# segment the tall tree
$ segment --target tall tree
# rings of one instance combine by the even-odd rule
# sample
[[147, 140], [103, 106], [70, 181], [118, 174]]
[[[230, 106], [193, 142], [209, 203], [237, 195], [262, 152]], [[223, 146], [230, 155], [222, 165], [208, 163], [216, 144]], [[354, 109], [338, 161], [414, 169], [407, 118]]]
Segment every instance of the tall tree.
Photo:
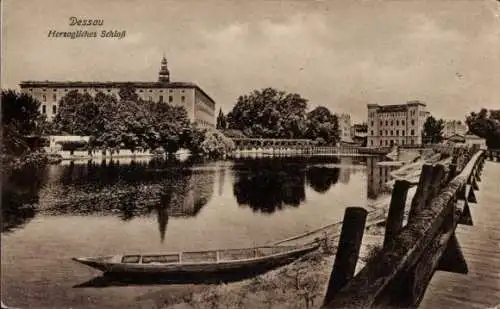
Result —
[[55, 129], [59, 132], [64, 134], [79, 135], [90, 135], [99, 129], [95, 127], [99, 122], [100, 111], [103, 107], [99, 106], [91, 95], [87, 93], [82, 94], [76, 90], [72, 90], [62, 97], [59, 103], [59, 107], [56, 115], [53, 121]]
[[338, 121], [336, 115], [332, 114], [328, 108], [321, 106], [317, 107], [307, 114], [307, 126], [306, 137], [310, 139], [317, 140], [320, 145], [333, 145], [337, 142], [338, 138]]
[[226, 120], [226, 118], [224, 114], [220, 108], [217, 118], [216, 123], [216, 127], [218, 130], [222, 130], [226, 129], [227, 125]]
[[247, 136], [252, 137], [275, 138], [299, 138], [304, 137], [307, 128], [306, 119], [307, 100], [303, 98], [298, 94], [292, 93], [288, 93], [271, 88], [267, 88], [260, 90], [254, 90], [251, 94], [240, 96], [232, 110], [227, 116], [227, 124], [229, 129], [234, 129], [242, 131]]
[[186, 129], [190, 127], [190, 122], [186, 110], [181, 106], [173, 106], [169, 104], [159, 103], [151, 103], [150, 105], [152, 117], [152, 121], [158, 143], [169, 153], [175, 153], [182, 145], [183, 137]]
[[443, 133], [442, 133], [444, 126], [444, 120], [442, 119], [437, 120], [433, 116], [429, 116], [425, 121], [422, 133], [422, 141], [425, 143], [429, 143], [433, 144], [440, 143], [443, 139]]

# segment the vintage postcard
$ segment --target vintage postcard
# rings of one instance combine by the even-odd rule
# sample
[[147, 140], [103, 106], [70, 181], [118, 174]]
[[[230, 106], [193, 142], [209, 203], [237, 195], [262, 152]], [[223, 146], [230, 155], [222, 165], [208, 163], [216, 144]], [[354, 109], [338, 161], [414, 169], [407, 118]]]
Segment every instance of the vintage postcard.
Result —
[[154, 308], [161, 309], [264, 308], [305, 309], [362, 308], [500, 308], [500, 183], [500, 0], [360, 0], [352, 1], [330, 0], [86, 0], [1, 1], [1, 126], [1, 296], [2, 308]]

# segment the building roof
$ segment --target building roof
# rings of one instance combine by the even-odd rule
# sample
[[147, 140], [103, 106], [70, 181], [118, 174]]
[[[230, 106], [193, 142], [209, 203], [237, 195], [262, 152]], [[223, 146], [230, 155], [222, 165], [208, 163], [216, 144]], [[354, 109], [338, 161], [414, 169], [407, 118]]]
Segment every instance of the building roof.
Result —
[[426, 106], [426, 104], [419, 101], [417, 100], [413, 100], [415, 101], [408, 101], [407, 103], [401, 104], [384, 105], [374, 104], [367, 104], [368, 108], [377, 108], [378, 113], [379, 112], [399, 112], [406, 111], [408, 107], [409, 106], [413, 106], [417, 105]]
[[215, 102], [204, 90], [194, 83], [188, 82], [155, 82], [133, 81], [120, 82], [110, 81], [101, 82], [93, 81], [45, 81], [20, 81], [20, 88], [27, 88], [34, 87], [38, 88], [42, 87], [53, 88], [119, 88], [129, 86], [136, 88], [147, 88], [145, 89], [158, 88], [168, 89], [171, 88], [190, 88], [197, 89], [207, 97], [210, 101]]

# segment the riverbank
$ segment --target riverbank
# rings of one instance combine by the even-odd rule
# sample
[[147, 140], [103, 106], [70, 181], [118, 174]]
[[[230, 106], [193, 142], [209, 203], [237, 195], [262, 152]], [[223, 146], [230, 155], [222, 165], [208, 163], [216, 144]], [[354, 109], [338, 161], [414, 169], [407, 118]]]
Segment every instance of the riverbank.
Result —
[[44, 152], [36, 151], [38, 152], [30, 152], [26, 154], [19, 156], [5, 154], [1, 154], [0, 157], [1, 165], [0, 170], [2, 174], [6, 173], [13, 170], [21, 169], [26, 166], [31, 165], [44, 165], [50, 163], [53, 157]]

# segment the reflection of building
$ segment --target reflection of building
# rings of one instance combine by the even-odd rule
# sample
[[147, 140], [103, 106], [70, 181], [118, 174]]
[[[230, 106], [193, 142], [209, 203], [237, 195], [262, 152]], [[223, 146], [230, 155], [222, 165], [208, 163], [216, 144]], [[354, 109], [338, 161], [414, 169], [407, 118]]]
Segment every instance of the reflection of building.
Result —
[[189, 176], [188, 177], [185, 182], [175, 184], [175, 188], [172, 193], [168, 206], [168, 215], [174, 217], [179, 217], [194, 216], [198, 214], [202, 207], [206, 205], [213, 195], [213, 189], [215, 177], [215, 171], [198, 171]]
[[348, 114], [342, 114], [338, 116], [339, 133], [339, 137], [342, 142], [352, 142], [351, 129], [351, 122], [350, 115]]
[[466, 134], [468, 129], [467, 125], [463, 122], [459, 120], [450, 120], [445, 122], [442, 133], [443, 133], [443, 136], [445, 139], [450, 137], [454, 135], [462, 135], [462, 136]]
[[426, 111], [426, 105], [418, 101], [412, 101], [405, 104], [393, 105], [387, 105], [383, 106], [376, 104], [368, 104], [368, 132], [367, 147], [376, 147], [398, 145], [418, 145], [422, 144], [422, 132], [424, 123], [429, 115], [429, 112]]
[[345, 184], [349, 183], [350, 177], [350, 175], [353, 169], [352, 167], [353, 161], [352, 162], [352, 157], [345, 157], [341, 158], [341, 165], [342, 165], [339, 170], [339, 181], [344, 184]]
[[71, 90], [76, 90], [82, 93], [87, 93], [93, 95], [100, 91], [106, 94], [111, 94], [118, 96], [119, 90], [124, 87], [134, 87], [140, 98], [147, 101], [162, 102], [178, 106], [182, 106], [186, 109], [190, 121], [202, 127], [215, 127], [215, 103], [211, 97], [196, 84], [188, 82], [170, 82], [170, 73], [167, 66], [167, 60], [163, 57], [157, 82], [101, 82], [93, 81], [89, 82], [75, 81], [23, 81], [20, 83], [21, 91], [31, 95], [41, 102], [41, 113], [45, 114], [48, 119], [52, 119], [57, 112], [59, 100]]
[[368, 198], [376, 199], [380, 194], [386, 191], [385, 183], [391, 180], [390, 172], [398, 167], [390, 166], [384, 166], [376, 164], [380, 162], [380, 158], [376, 157], [367, 157], [367, 177], [368, 181], [367, 188], [367, 194]]

